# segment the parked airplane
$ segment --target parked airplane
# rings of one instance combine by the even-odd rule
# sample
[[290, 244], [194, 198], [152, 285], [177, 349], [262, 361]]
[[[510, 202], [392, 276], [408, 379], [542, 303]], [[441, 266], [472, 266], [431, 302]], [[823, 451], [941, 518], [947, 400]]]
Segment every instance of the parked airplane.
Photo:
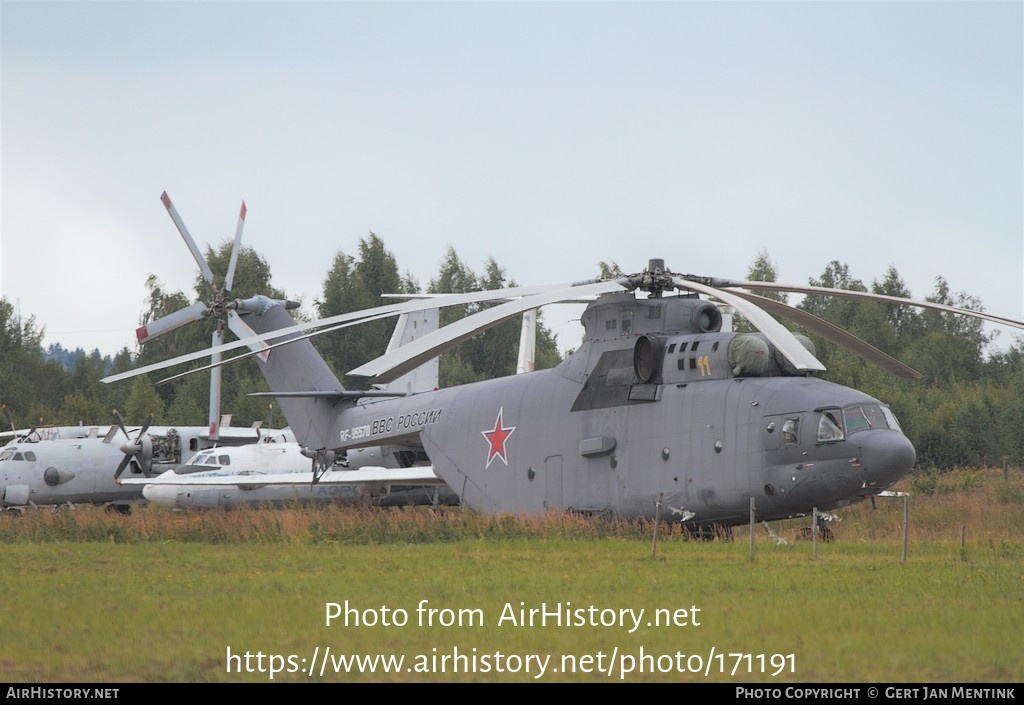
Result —
[[[197, 451], [213, 444], [250, 444], [262, 437], [258, 425], [248, 428], [230, 427], [230, 416], [225, 416], [219, 439], [211, 442], [207, 426], [143, 426], [126, 428], [115, 411], [116, 420], [103, 437], [56, 438], [42, 442], [13, 442], [0, 449], [0, 509], [77, 504], [108, 505], [123, 512], [129, 510], [131, 504], [143, 501], [142, 487], [115, 482], [115, 474], [127, 473], [125, 477], [155, 476], [178, 466]], [[295, 441], [290, 432], [277, 432], [282, 440]], [[123, 434], [123, 443], [116, 442]]]
[[200, 451], [185, 464], [151, 479], [135, 478], [124, 480], [124, 484], [143, 485], [142, 496], [158, 506], [177, 509], [271, 505], [276, 506], [327, 501], [336, 503], [373, 504], [381, 506], [428, 505], [434, 506], [458, 504], [458, 497], [427, 467], [402, 468], [402, 458], [393, 452], [382, 458], [379, 447], [358, 449], [348, 454], [345, 466], [340, 458], [320, 474], [316, 483], [312, 482], [309, 458], [297, 442], [260, 442], [231, 448], [213, 448]]
[[0, 441], [6, 444], [23, 443], [34, 443], [58, 439], [75, 439], [93, 437], [97, 437], [102, 429], [105, 434], [107, 427], [81, 425], [73, 426], [41, 425], [24, 429], [16, 429], [0, 432]]
[[10, 431], [0, 431], [0, 441], [9, 444], [18, 442], [29, 443], [60, 438], [74, 438], [97, 437], [101, 431], [106, 432], [108, 426], [88, 426], [81, 424], [74, 426], [60, 426], [49, 424], [43, 424], [41, 419], [28, 428], [17, 429], [6, 404], [0, 402], [0, 408], [3, 414], [5, 425], [10, 427]]

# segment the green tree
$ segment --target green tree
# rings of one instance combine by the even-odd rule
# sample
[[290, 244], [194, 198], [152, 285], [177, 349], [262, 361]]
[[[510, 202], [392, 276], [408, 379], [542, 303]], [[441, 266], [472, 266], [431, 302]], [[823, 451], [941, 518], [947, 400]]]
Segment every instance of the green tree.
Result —
[[[482, 333], [441, 355], [439, 363], [441, 386], [448, 386], [515, 374], [522, 319], [517, 316]], [[517, 286], [516, 282], [508, 278], [504, 269], [491, 257], [486, 261], [483, 275], [478, 276], [462, 262], [453, 248], [449, 246], [437, 277], [433, 278], [428, 289], [430, 293], [461, 293], [502, 289]], [[535, 363], [537, 369], [553, 366], [561, 361], [557, 348], [556, 339], [543, 323], [542, 316], [538, 311], [536, 327]], [[441, 322], [442, 326], [501, 303], [494, 301], [446, 307], [441, 310]]]
[[58, 362], [44, 360], [42, 344], [44, 329], [37, 326], [34, 316], [23, 318], [15, 313], [14, 308], [5, 297], [0, 299], [0, 398], [17, 427], [26, 427], [41, 419], [48, 424], [53, 422], [68, 390], [68, 374]]
[[[761, 249], [754, 261], [748, 269], [747, 276], [747, 281], [768, 282], [777, 282], [777, 270], [776, 266], [769, 256], [767, 250]], [[733, 330], [739, 333], [750, 333], [757, 329], [741, 314], [736, 313], [733, 319]], [[769, 290], [757, 290], [755, 294], [782, 303], [786, 303], [788, 297], [784, 292]], [[783, 320], [783, 324], [791, 327], [788, 321]]]
[[59, 425], [68, 425], [91, 424], [96, 420], [110, 417], [110, 409], [101, 402], [80, 392], [74, 392], [64, 398], [56, 416], [47, 420], [47, 422]]
[[[394, 255], [387, 250], [382, 239], [371, 231], [368, 236], [359, 242], [359, 260], [339, 250], [336, 255], [322, 287], [322, 297], [315, 301], [318, 317], [324, 318], [396, 303], [384, 294], [417, 293], [406, 289], [412, 278], [401, 278]], [[327, 333], [314, 339], [316, 347], [339, 376], [384, 353], [394, 328], [395, 318], [390, 318], [358, 324]], [[368, 381], [360, 378], [344, 378], [343, 382], [347, 387], [366, 388]]]
[[[916, 307], [910, 305], [891, 303], [883, 304], [886, 316], [897, 338], [907, 339], [917, 337], [921, 332], [921, 321]], [[912, 299], [911, 293], [900, 276], [894, 265], [889, 265], [885, 275], [881, 281], [875, 280], [872, 284], [871, 291], [876, 294], [899, 298]]]
[[[174, 392], [169, 405], [165, 407], [165, 417], [168, 422], [178, 425], [202, 426], [208, 424], [210, 378], [208, 373], [196, 373], [184, 377], [173, 383]], [[231, 394], [230, 389], [226, 397], [222, 392], [222, 401]], [[222, 406], [222, 412], [229, 413], [229, 409]]]
[[163, 401], [156, 391], [152, 383], [147, 376], [141, 375], [134, 378], [132, 382], [131, 393], [124, 407], [125, 418], [134, 422], [143, 423], [152, 413], [155, 424], [164, 424]]
[[617, 279], [626, 276], [619, 266], [614, 260], [598, 261], [598, 270], [599, 268], [598, 278], [603, 280], [608, 279]]
[[[906, 363], [923, 373], [929, 383], [946, 384], [954, 380], [978, 380], [981, 374], [984, 350], [993, 338], [984, 331], [983, 321], [975, 317], [929, 309], [925, 309], [921, 316], [921, 331], [905, 349]], [[926, 297], [926, 301], [967, 310], [982, 312], [984, 308], [978, 299], [964, 293], [951, 294], [946, 280], [939, 275], [935, 281], [935, 289], [932, 295]]]

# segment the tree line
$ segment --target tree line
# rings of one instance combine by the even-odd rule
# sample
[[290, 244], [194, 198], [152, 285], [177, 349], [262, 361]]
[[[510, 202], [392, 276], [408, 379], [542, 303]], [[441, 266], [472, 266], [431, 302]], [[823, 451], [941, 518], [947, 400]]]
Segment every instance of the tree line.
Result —
[[[807, 294], [796, 306], [843, 328], [922, 373], [922, 380], [896, 379], [847, 351], [810, 334], [829, 380], [862, 390], [890, 404], [917, 450], [919, 466], [938, 469], [1024, 463], [1024, 338], [999, 351], [979, 319], [904, 305]], [[207, 422], [210, 372], [200, 372], [168, 384], [153, 386], [154, 374], [111, 385], [101, 383], [103, 377], [209, 347], [217, 322], [205, 318], [147, 342], [137, 352], [124, 348], [113, 355], [43, 346], [44, 330], [33, 318], [19, 319], [7, 299], [0, 299], [0, 400], [18, 428], [40, 421], [50, 424], [107, 424], [115, 407], [131, 423], [141, 423], [151, 413], [156, 424], [203, 425]], [[310, 312], [299, 309], [297, 318], [308, 320], [394, 303], [386, 294], [461, 293], [519, 285], [492, 257], [477, 273], [448, 246], [435, 276], [423, 287], [408, 273], [401, 274], [395, 257], [372, 231], [351, 254], [338, 250]], [[512, 319], [440, 356], [440, 384], [445, 387], [514, 373], [518, 356], [519, 322]], [[385, 352], [395, 319], [382, 319], [315, 337], [311, 340], [347, 388], [364, 389], [366, 381], [343, 373]], [[242, 362], [223, 366], [222, 412], [232, 414], [235, 426], [257, 422], [276, 428], [287, 424], [275, 404], [249, 394], [268, 390], [254, 363]], [[809, 284], [907, 298], [912, 296], [893, 265], [868, 285], [853, 276], [847, 265], [834, 260]], [[167, 291], [156, 276], [148, 276], [146, 306], [139, 317], [142, 325], [199, 301], [210, 301], [211, 286], [198, 274], [192, 292]], [[258, 294], [287, 300], [287, 293], [272, 286], [270, 267], [262, 256], [246, 245], [241, 248], [231, 296], [243, 299]], [[537, 329], [536, 365], [539, 370], [557, 365], [562, 360], [554, 334], [545, 326], [541, 312]], [[983, 312], [982, 302], [966, 293], [952, 293], [944, 277], [936, 276], [934, 290], [925, 300]], [[747, 270], [749, 280], [775, 281], [776, 269], [766, 251], [761, 251]], [[207, 248], [206, 258], [215, 273], [227, 272], [232, 243], [224, 242], [217, 249]], [[441, 309], [441, 325], [496, 304], [480, 303]], [[622, 274], [615, 262], [596, 262], [596, 275], [604, 277]], [[761, 294], [786, 303], [786, 294], [768, 292]], [[733, 327], [742, 331], [750, 326], [738, 316]]]

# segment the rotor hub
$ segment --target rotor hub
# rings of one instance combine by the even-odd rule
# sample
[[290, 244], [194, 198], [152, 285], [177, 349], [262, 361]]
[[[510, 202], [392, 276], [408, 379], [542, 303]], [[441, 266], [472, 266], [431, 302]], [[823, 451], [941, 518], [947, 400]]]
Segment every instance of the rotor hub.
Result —
[[650, 298], [661, 298], [664, 292], [674, 290], [673, 273], [666, 268], [663, 259], [654, 258], [649, 260], [648, 266], [643, 272], [631, 275], [626, 278], [629, 286], [635, 290], [640, 290], [648, 292]]

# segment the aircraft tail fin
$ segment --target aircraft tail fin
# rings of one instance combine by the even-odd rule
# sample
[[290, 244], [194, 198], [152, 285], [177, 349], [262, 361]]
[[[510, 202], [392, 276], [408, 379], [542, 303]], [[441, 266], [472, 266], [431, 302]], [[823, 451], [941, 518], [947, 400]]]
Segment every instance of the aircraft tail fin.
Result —
[[[439, 325], [439, 308], [428, 308], [427, 309], [400, 314], [386, 352], [392, 351], [438, 329]], [[406, 394], [430, 391], [439, 388], [439, 359], [435, 357], [400, 377], [384, 385], [373, 385], [379, 389]]]
[[[257, 363], [273, 393], [282, 393], [277, 399], [290, 427], [302, 444], [310, 448], [330, 448], [336, 445], [331, 433], [332, 410], [345, 391], [339, 380], [308, 339], [302, 339], [290, 344], [275, 347], [265, 362], [257, 357]], [[259, 334], [294, 326], [296, 322], [283, 306], [275, 304], [258, 313], [245, 316], [252, 330]], [[301, 338], [300, 334], [294, 333], [272, 342], [278, 343], [293, 338]]]

